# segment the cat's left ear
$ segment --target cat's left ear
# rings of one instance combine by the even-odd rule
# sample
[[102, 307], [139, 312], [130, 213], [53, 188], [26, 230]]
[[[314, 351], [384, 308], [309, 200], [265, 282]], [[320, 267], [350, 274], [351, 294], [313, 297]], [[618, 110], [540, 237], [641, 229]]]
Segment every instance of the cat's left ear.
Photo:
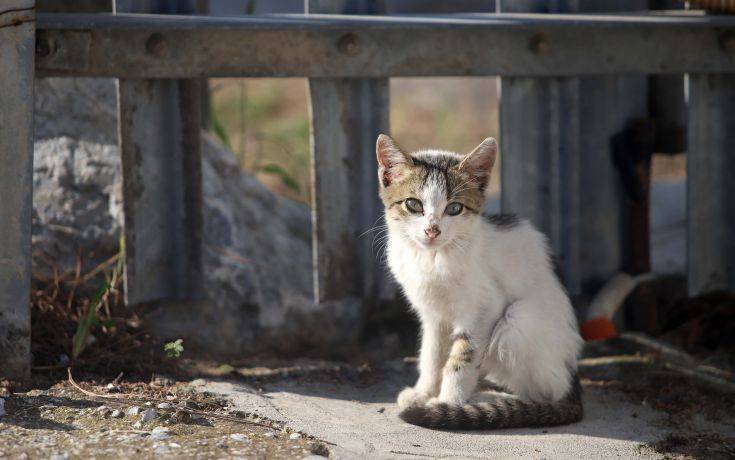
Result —
[[467, 175], [469, 179], [475, 182], [483, 192], [488, 186], [491, 172], [495, 162], [497, 154], [497, 143], [494, 138], [488, 137], [471, 152], [463, 158], [458, 167], [460, 172]]

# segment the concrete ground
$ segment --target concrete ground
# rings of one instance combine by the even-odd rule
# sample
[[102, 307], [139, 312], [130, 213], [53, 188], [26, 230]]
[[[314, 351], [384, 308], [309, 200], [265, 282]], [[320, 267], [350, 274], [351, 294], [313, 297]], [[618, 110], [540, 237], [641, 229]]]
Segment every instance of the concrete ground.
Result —
[[[396, 395], [402, 387], [412, 383], [414, 373], [409, 366], [393, 365], [393, 371], [381, 372], [382, 380], [366, 385], [335, 381], [302, 381], [286, 379], [255, 386], [229, 381], [196, 380], [190, 384], [197, 390], [210, 392], [228, 399], [235, 409], [282, 422], [293, 429], [315, 436], [328, 444], [333, 458], [520, 458], [664, 458], [649, 445], [665, 439], [673, 432], [671, 424], [666, 422], [666, 413], [651, 409], [644, 396], [642, 404], [637, 404], [622, 392], [585, 379], [584, 400], [586, 414], [583, 422], [568, 426], [540, 429], [523, 429], [471, 432], [447, 432], [430, 430], [406, 424], [397, 417]], [[719, 440], [719, 435], [731, 440], [735, 435], [734, 425], [718, 424], [699, 418], [686, 428], [688, 433], [710, 433]]]

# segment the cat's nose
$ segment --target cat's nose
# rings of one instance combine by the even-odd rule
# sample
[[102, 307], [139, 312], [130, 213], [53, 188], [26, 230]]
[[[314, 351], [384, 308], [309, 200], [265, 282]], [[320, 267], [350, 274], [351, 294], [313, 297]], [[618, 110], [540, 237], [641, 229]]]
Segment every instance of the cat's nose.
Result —
[[424, 231], [428, 238], [432, 240], [436, 238], [441, 232], [438, 227], [437, 225], [434, 225], [430, 227], [425, 229]]

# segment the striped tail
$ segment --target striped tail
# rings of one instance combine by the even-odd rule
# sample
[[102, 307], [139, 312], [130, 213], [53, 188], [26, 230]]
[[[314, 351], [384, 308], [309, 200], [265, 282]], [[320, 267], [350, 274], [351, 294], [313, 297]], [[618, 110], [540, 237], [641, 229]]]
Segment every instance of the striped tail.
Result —
[[418, 405], [409, 407], [402, 411], [398, 416], [407, 423], [430, 428], [452, 430], [476, 430], [509, 428], [542, 427], [571, 424], [582, 419], [583, 415], [583, 408], [581, 398], [581, 386], [578, 379], [575, 379], [573, 386], [564, 398], [555, 402], [533, 402], [499, 396], [492, 401], [456, 406], [445, 404], [438, 404], [427, 406]]

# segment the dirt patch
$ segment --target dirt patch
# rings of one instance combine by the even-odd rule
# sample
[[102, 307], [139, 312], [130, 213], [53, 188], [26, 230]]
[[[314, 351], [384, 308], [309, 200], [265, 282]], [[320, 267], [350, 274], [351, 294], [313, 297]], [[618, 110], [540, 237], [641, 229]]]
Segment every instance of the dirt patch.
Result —
[[67, 382], [61, 382], [46, 390], [33, 390], [22, 393], [12, 392], [4, 399], [6, 415], [0, 418], [0, 436], [3, 440], [0, 457], [19, 458], [110, 458], [216, 458], [246, 456], [250, 458], [300, 458], [310, 455], [329, 456], [329, 449], [324, 443], [305, 434], [295, 432], [279, 423], [256, 416], [232, 411], [225, 402], [210, 395], [193, 393], [183, 384], [160, 385], [139, 383], [102, 386], [80, 383], [84, 388], [116, 399], [90, 397], [82, 393]]
[[642, 451], [652, 451], [662, 455], [667, 459], [705, 459], [714, 460], [735, 458], [735, 438], [727, 438], [714, 434], [690, 433], [673, 433], [656, 442], [647, 444], [642, 447]]

